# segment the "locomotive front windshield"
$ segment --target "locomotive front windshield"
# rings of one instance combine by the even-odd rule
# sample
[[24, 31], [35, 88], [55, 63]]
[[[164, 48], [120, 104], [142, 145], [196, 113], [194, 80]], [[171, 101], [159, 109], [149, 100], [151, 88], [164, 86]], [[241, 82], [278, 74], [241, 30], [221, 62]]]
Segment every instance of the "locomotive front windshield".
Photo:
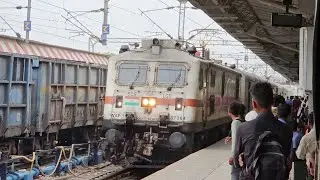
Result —
[[123, 63], [119, 66], [118, 83], [122, 85], [132, 85], [137, 84], [142, 85], [146, 84], [148, 68], [148, 65], [144, 63]]
[[165, 64], [160, 64], [157, 69], [156, 82], [156, 83], [160, 85], [179, 86], [183, 86], [185, 82], [186, 71], [186, 67], [183, 65]]

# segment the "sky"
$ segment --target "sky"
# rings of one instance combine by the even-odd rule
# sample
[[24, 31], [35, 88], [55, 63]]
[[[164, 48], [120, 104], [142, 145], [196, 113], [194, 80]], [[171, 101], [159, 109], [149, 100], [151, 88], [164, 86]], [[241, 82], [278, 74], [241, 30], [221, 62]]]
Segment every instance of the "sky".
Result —
[[[101, 36], [103, 20], [103, 12], [87, 12], [100, 9], [104, 7], [104, 0], [32, 0], [32, 8], [31, 12], [32, 30], [30, 33], [30, 39], [43, 42], [77, 49], [88, 50], [88, 44], [89, 36], [82, 31], [84, 30], [93, 34], [99, 37]], [[178, 8], [153, 11], [150, 10], [165, 8], [173, 6], [179, 6], [179, 2], [175, 0], [110, 0], [109, 5], [108, 24], [110, 24], [110, 31], [106, 47], [97, 42], [94, 47], [95, 52], [106, 53], [118, 53], [120, 46], [135, 41], [139, 42], [141, 38], [150, 38], [154, 37], [163, 38], [168, 38], [161, 29], [175, 38], [178, 36], [178, 23], [179, 19]], [[286, 81], [283, 77], [273, 71], [271, 67], [267, 66], [249, 50], [249, 58], [248, 62], [244, 62], [245, 49], [242, 45], [229, 35], [216, 23], [204, 13], [200, 10], [196, 9], [187, 8], [186, 12], [185, 29], [184, 37], [187, 38], [196, 33], [192, 30], [206, 28], [211, 29], [215, 29], [215, 34], [211, 33], [203, 33], [196, 36], [192, 42], [196, 44], [200, 44], [200, 40], [206, 40], [210, 39], [214, 41], [214, 46], [210, 45], [206, 46], [210, 49], [212, 58], [219, 59], [230, 64], [235, 64], [237, 59], [241, 68], [247, 67], [249, 72], [253, 72], [260, 75], [265, 73], [266, 67], [268, 76], [272, 75], [271, 80], [280, 81]], [[27, 6], [28, 0], [0, 0], [0, 16], [4, 18], [12, 27], [17, 32], [24, 38], [25, 34], [23, 27], [23, 21], [25, 21], [27, 16], [27, 8], [19, 9], [12, 8], [20, 5], [24, 7]], [[15, 36], [15, 33], [0, 18], [0, 34]], [[222, 45], [223, 40], [228, 41], [234, 45], [228, 46]], [[151, 22], [146, 16], [141, 14], [141, 11], [148, 11], [144, 13], [156, 23]], [[188, 2], [187, 7], [193, 7]], [[71, 17], [76, 16], [77, 21]]]

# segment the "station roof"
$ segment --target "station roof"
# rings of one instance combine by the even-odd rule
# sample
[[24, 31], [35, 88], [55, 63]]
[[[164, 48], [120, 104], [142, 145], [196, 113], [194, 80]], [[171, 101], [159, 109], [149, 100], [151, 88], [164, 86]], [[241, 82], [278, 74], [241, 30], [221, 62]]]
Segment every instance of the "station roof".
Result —
[[[261, 58], [265, 62], [285, 77], [297, 82], [299, 77], [298, 71], [299, 67], [299, 28], [293, 28], [275, 27], [271, 26], [271, 14], [275, 12], [285, 13], [285, 7], [282, 3], [282, 0], [188, 0], [192, 5], [200, 9], [204, 12], [235, 38], [244, 44], [249, 49]], [[315, 8], [315, 0], [293, 0], [293, 5], [290, 7], [289, 12], [303, 15], [303, 26], [312, 26]]]

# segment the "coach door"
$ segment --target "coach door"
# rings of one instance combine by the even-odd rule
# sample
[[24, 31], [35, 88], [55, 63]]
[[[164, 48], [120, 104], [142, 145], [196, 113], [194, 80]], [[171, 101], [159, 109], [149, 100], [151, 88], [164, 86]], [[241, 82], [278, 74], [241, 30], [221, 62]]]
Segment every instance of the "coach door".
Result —
[[203, 85], [204, 83], [203, 94], [203, 119], [204, 125], [205, 127], [209, 114], [209, 95], [210, 97], [209, 92], [209, 76], [210, 74], [209, 67], [206, 67], [204, 72]]
[[252, 84], [249, 80], [247, 88], [247, 103], [248, 111], [251, 111], [252, 107], [252, 102], [251, 104], [252, 101], [252, 97], [251, 96], [250, 89]]

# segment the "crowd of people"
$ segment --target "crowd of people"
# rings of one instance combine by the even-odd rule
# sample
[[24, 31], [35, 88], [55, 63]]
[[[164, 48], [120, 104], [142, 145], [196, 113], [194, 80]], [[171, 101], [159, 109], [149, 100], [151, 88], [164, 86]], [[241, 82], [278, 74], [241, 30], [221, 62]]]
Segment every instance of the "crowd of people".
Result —
[[231, 130], [228, 137], [225, 139], [225, 143], [231, 142], [231, 155], [228, 162], [232, 166], [231, 171], [231, 180], [285, 180], [292, 179], [291, 174], [293, 174], [294, 179], [301, 180], [313, 180], [315, 175], [316, 134], [313, 124], [313, 112], [309, 112], [308, 105], [308, 96], [304, 97], [287, 97], [287, 99], [280, 95], [274, 95], [270, 83], [257, 83], [251, 88], [250, 92], [252, 96], [252, 107], [254, 108], [247, 113], [246, 107], [242, 103], [234, 102], [229, 106], [229, 115], [232, 119]]

